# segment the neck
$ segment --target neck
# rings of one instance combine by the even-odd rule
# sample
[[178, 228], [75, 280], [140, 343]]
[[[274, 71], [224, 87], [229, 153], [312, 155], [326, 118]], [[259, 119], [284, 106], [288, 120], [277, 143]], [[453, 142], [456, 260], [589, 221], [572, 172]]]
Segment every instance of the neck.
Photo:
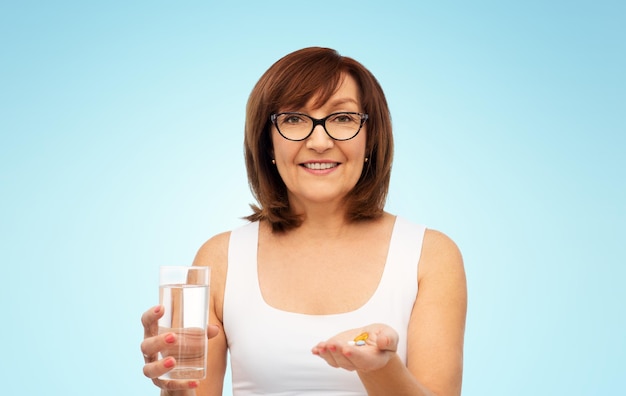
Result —
[[316, 203], [304, 205], [292, 204], [292, 208], [303, 216], [303, 224], [297, 229], [304, 233], [321, 234], [321, 236], [332, 237], [338, 236], [345, 232], [346, 229], [350, 228], [350, 224], [346, 218], [346, 214], [345, 205], [341, 204], [335, 204], [334, 203]]

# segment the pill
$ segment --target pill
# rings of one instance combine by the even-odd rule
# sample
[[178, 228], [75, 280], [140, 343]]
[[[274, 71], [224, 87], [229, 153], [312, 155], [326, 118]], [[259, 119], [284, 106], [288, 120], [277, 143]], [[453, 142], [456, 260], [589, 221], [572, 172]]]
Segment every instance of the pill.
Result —
[[364, 341], [368, 339], [369, 335], [367, 332], [363, 332], [365, 333], [362, 333], [356, 337], [354, 339], [355, 342], [360, 341]]

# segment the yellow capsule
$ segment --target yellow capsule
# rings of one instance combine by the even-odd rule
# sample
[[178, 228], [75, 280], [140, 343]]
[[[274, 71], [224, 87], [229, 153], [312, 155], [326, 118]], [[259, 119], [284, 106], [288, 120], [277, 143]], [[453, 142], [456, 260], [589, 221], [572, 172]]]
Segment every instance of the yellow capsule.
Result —
[[363, 341], [367, 340], [369, 336], [370, 335], [366, 332], [362, 333], [355, 338], [354, 337], [354, 342]]

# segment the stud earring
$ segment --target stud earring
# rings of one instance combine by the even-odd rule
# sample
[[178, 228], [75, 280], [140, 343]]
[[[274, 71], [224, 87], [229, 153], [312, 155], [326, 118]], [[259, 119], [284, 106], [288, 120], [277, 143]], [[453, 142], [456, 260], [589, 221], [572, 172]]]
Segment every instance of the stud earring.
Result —
[[275, 159], [273, 159], [271, 160], [272, 164], [274, 164], [275, 166], [276, 162]]
[[365, 157], [364, 162], [367, 163], [368, 161], [368, 157]]

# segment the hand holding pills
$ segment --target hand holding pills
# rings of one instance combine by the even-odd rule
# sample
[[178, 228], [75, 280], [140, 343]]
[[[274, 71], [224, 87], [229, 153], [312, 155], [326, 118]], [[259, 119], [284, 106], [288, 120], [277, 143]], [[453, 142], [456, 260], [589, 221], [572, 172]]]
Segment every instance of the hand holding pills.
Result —
[[312, 353], [323, 358], [331, 367], [342, 368], [351, 371], [372, 371], [384, 367], [396, 353], [398, 342], [397, 332], [389, 326], [382, 324], [374, 324], [364, 327], [346, 331], [319, 343], [312, 349]]

